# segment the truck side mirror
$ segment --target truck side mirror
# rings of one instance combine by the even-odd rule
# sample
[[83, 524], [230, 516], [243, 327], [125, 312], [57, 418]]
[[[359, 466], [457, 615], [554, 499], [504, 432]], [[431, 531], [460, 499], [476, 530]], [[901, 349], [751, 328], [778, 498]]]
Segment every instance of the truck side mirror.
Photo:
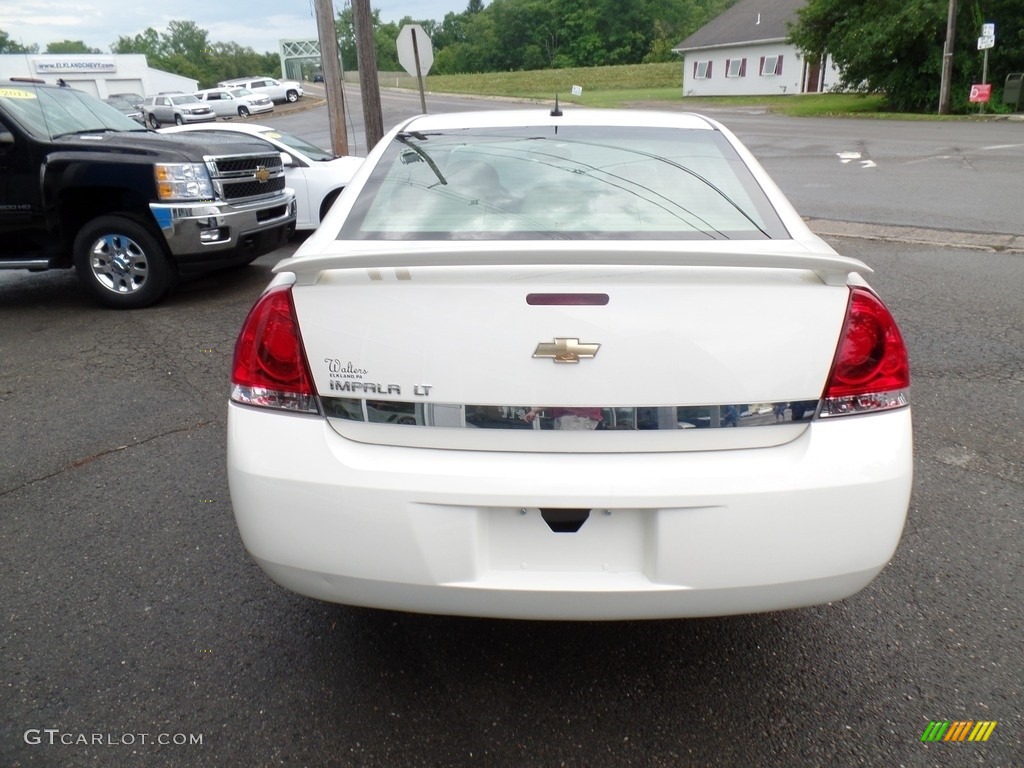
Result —
[[280, 154], [282, 162], [285, 167], [295, 167], [296, 165], [293, 157], [288, 153], [282, 151]]
[[0, 127], [0, 145], [13, 145], [15, 141], [14, 135], [9, 131]]

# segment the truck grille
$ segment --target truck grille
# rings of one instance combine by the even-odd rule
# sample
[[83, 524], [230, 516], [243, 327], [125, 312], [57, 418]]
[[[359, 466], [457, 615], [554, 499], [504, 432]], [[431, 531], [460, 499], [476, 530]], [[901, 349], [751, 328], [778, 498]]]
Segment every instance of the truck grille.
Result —
[[228, 200], [256, 197], [279, 193], [286, 187], [286, 181], [283, 175], [265, 182], [253, 181], [234, 181], [223, 184], [223, 199]]
[[216, 157], [212, 159], [215, 175], [233, 175], [238, 173], [253, 172], [259, 167], [264, 167], [270, 170], [282, 170], [282, 162], [279, 155], [269, 154], [267, 155], [254, 155], [223, 157]]
[[286, 186], [283, 164], [279, 154], [259, 154], [257, 155], [225, 156], [207, 158], [207, 163], [215, 186], [221, 198], [228, 201], [236, 201], [262, 198], [279, 194]]

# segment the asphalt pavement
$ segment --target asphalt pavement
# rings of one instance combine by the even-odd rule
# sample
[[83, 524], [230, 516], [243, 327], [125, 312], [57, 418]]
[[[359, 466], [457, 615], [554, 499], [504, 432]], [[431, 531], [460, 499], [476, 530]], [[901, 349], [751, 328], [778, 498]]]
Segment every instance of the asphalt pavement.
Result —
[[[992, 240], [951, 246], [955, 234], [935, 229], [912, 232], [819, 219], [810, 223], [840, 251], [875, 267], [871, 280], [895, 313], [910, 347], [915, 431], [915, 484], [907, 525], [893, 561], [867, 589], [845, 601], [803, 610], [703, 620], [611, 623], [513, 622], [412, 615], [335, 606], [301, 598], [271, 584], [243, 549], [233, 520], [224, 465], [228, 375], [235, 336], [249, 307], [294, 243], [252, 265], [188, 282], [166, 302], [139, 312], [115, 312], [92, 305], [69, 272], [0, 274], [0, 704], [0, 767], [257, 766], [594, 766], [1018, 766], [1024, 764], [1024, 567], [1024, 303], [1024, 261], [1018, 243]], [[984, 743], [921, 741], [930, 722], [996, 722]], [[827, 235], [829, 227], [863, 226], [855, 237]]]

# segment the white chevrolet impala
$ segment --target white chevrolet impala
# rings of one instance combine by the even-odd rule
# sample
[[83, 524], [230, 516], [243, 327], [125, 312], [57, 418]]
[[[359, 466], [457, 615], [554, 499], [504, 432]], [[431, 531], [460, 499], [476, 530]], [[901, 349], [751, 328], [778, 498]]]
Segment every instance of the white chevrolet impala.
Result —
[[912, 445], [908, 358], [892, 314], [866, 282], [869, 266], [838, 254], [811, 232], [749, 152], [722, 125], [698, 115], [567, 109], [423, 115], [400, 124], [374, 149], [316, 232], [286, 261], [244, 322], [235, 351], [229, 409], [228, 466], [233, 508], [245, 547], [271, 578], [297, 593], [339, 603], [418, 612], [511, 618], [591, 620], [708, 616], [785, 609], [839, 600], [866, 587], [891, 559], [902, 533], [911, 493]]

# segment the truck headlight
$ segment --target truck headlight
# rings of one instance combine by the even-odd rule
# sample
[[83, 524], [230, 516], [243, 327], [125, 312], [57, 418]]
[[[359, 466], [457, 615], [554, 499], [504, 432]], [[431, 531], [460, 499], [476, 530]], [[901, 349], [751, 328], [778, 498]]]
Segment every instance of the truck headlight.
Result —
[[214, 197], [212, 184], [205, 165], [201, 163], [186, 164], [155, 164], [155, 173], [159, 199], [164, 200], [175, 200], [210, 199]]

